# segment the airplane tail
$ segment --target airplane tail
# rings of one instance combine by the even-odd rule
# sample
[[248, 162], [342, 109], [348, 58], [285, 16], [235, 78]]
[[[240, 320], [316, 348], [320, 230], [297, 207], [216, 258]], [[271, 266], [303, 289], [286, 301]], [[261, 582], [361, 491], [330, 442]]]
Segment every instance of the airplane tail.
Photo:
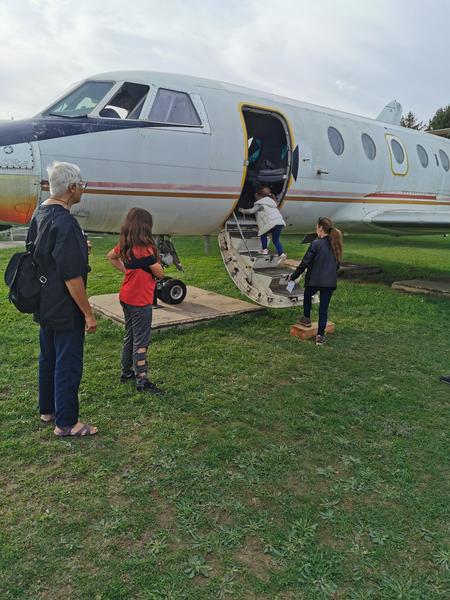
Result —
[[403, 110], [401, 104], [395, 100], [393, 100], [386, 105], [379, 114], [376, 118], [376, 120], [393, 125], [400, 125]]

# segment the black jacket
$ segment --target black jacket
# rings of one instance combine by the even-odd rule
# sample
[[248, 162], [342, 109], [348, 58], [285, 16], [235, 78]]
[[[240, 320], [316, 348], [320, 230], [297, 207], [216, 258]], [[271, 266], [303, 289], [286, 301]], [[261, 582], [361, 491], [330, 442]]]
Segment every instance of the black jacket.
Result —
[[62, 205], [41, 205], [36, 211], [30, 224], [27, 239], [27, 244], [35, 241], [39, 227], [51, 220], [50, 227], [34, 252], [34, 258], [39, 267], [39, 272], [45, 274], [47, 281], [41, 291], [39, 311], [33, 317], [44, 327], [50, 327], [56, 329], [72, 329], [85, 323], [84, 316], [70, 295], [66, 286], [65, 281], [81, 276], [86, 286], [88, 269], [88, 252], [86, 239], [77, 221]]
[[291, 276], [291, 279], [297, 279], [307, 269], [307, 273], [305, 279], [305, 286], [336, 288], [337, 284], [337, 273], [339, 265], [334, 253], [328, 235], [323, 238], [318, 238], [311, 243], [300, 264]]

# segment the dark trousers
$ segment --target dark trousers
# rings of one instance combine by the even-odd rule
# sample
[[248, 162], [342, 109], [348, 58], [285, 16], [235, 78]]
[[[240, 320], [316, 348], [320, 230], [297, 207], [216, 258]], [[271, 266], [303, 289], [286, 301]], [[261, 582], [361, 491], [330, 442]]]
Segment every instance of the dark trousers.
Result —
[[67, 427], [75, 425], [78, 421], [79, 406], [78, 393], [83, 367], [83, 356], [85, 329], [83, 324], [74, 329], [66, 330], [57, 330], [41, 327], [40, 332], [39, 381], [39, 408], [41, 414], [50, 414], [55, 413], [55, 422], [58, 427]]
[[277, 251], [278, 255], [284, 254], [284, 250], [280, 240], [281, 231], [283, 230], [284, 226], [282, 225], [276, 225], [267, 233], [260, 236], [262, 246], [263, 250], [268, 248], [268, 233], [271, 233], [272, 241]]
[[318, 335], [324, 335], [328, 316], [328, 308], [335, 288], [305, 286], [304, 293], [303, 305], [304, 317], [310, 318], [312, 303], [312, 296], [318, 292], [320, 301], [319, 310]]
[[[148, 377], [147, 350], [149, 343], [151, 331], [152, 315], [152, 305], [137, 306], [121, 303], [125, 319], [125, 333], [123, 342], [122, 359], [122, 370], [124, 374], [129, 374], [133, 369], [137, 378]], [[139, 352], [140, 349], [145, 349], [145, 352]]]

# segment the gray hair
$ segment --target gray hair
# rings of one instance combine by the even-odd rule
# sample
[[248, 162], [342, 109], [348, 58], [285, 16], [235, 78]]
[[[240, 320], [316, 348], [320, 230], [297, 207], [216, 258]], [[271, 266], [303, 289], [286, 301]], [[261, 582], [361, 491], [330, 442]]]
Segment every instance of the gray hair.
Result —
[[50, 196], [56, 197], [64, 195], [67, 191], [69, 186], [75, 183], [79, 183], [82, 181], [80, 168], [76, 165], [71, 163], [54, 161], [52, 164], [47, 167], [47, 171], [49, 178]]

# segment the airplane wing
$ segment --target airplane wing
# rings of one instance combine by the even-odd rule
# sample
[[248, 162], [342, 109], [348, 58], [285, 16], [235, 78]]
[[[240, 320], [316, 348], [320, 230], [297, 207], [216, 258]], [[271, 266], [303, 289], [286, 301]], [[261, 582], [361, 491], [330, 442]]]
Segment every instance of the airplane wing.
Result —
[[443, 233], [450, 232], [450, 211], [420, 212], [416, 211], [396, 210], [391, 210], [378, 213], [370, 217], [370, 223], [384, 229], [422, 231], [429, 230], [430, 232], [437, 233], [441, 232]]

